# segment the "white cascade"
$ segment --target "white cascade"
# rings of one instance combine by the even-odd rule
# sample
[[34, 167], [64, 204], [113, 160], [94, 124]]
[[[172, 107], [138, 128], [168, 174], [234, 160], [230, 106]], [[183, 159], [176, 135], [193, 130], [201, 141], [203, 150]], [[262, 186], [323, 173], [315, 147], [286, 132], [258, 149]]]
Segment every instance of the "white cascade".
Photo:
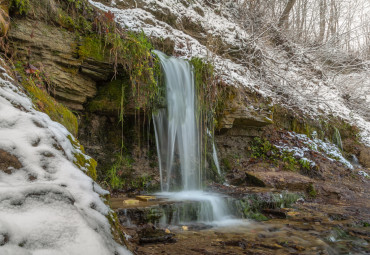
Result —
[[[197, 118], [197, 100], [195, 88], [194, 74], [192, 66], [187, 61], [167, 56], [163, 52], [155, 51], [161, 62], [166, 90], [166, 98], [167, 108], [158, 110], [153, 116], [160, 172], [161, 186], [162, 191], [159, 195], [166, 197], [171, 200], [179, 201], [198, 201], [207, 210], [200, 210], [199, 221], [219, 221], [228, 218], [228, 209], [224, 198], [216, 194], [207, 193], [202, 191], [201, 151], [200, 144], [200, 139], [199, 122]], [[213, 143], [213, 158], [219, 172], [218, 160], [215, 147]]]

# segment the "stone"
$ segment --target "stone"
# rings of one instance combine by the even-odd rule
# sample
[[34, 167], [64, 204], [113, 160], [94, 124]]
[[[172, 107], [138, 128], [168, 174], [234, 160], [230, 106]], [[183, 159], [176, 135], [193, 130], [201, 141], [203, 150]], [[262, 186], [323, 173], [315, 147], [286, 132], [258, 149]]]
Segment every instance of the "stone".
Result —
[[142, 201], [152, 201], [156, 200], [156, 197], [154, 196], [136, 196], [136, 199]]
[[97, 82], [105, 81], [109, 81], [113, 74], [113, 66], [106, 62], [97, 61], [90, 58], [82, 59], [78, 57], [77, 50], [78, 43], [74, 33], [47, 24], [42, 21], [37, 21], [37, 29], [35, 29], [35, 21], [27, 19], [17, 19], [8, 34], [10, 48], [16, 54], [15, 59], [25, 63], [29, 63], [34, 65], [46, 74], [51, 84], [51, 95], [70, 108], [74, 110], [84, 110], [83, 106], [88, 100], [96, 95], [97, 91]]
[[271, 187], [281, 189], [287, 189], [293, 191], [301, 191], [306, 190], [309, 185], [314, 182], [311, 178], [299, 174], [294, 172], [282, 171], [277, 172], [267, 171], [259, 171], [257, 172], [247, 171], [246, 174], [248, 178], [247, 180], [252, 180], [248, 182], [251, 185], [261, 187]]
[[123, 203], [125, 205], [135, 205], [139, 204], [140, 201], [135, 199], [127, 199], [129, 200], [124, 200]]
[[18, 158], [4, 150], [0, 149], [0, 171], [2, 171], [8, 174], [11, 174], [11, 169], [19, 169], [23, 166], [22, 165], [18, 159]]
[[155, 228], [154, 226], [148, 226], [138, 232], [139, 238], [139, 242], [140, 244], [157, 243], [173, 243], [177, 241], [174, 237], [175, 235], [171, 233], [167, 233], [164, 230]]
[[268, 113], [264, 112], [258, 112], [255, 110], [247, 107], [243, 105], [241, 105], [234, 108], [226, 108], [223, 113], [222, 117], [219, 124], [221, 128], [229, 129], [233, 127], [245, 128], [250, 127], [262, 127], [267, 125], [272, 124], [272, 120], [268, 118]]

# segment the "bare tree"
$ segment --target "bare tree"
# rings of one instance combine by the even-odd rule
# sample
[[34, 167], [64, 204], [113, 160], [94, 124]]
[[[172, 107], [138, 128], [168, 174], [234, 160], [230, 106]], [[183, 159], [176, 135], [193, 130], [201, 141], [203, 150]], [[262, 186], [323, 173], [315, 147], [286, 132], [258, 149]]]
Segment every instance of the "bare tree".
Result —
[[279, 20], [278, 27], [282, 27], [283, 25], [288, 26], [288, 22], [289, 15], [293, 7], [296, 2], [296, 0], [289, 0], [285, 7], [283, 12]]
[[324, 40], [326, 24], [326, 0], [320, 0], [320, 8], [319, 6], [320, 14], [320, 25], [319, 36], [318, 41], [321, 42]]

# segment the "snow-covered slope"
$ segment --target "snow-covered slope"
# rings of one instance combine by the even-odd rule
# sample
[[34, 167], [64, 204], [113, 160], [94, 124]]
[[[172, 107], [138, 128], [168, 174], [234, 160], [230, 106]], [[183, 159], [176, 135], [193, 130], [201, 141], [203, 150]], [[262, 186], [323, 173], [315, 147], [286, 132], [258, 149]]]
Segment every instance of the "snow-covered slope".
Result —
[[[339, 74], [342, 72], [328, 70], [320, 59], [322, 54], [305, 49], [293, 44], [289, 46], [294, 50], [293, 58], [285, 49], [271, 45], [263, 34], [253, 35], [245, 31], [238, 23], [236, 18], [238, 14], [235, 1], [212, 1], [196, 0], [192, 1], [156, 0], [140, 0], [130, 1], [122, 0], [110, 1], [110, 5], [90, 0], [91, 4], [104, 11], [109, 11], [113, 13], [116, 21], [124, 27], [137, 32], [143, 31], [146, 35], [164, 40], [169, 39], [175, 43], [174, 54], [180, 57], [188, 59], [195, 57], [206, 58], [214, 64], [216, 72], [227, 84], [235, 86], [244, 86], [262, 95], [271, 99], [273, 103], [279, 103], [296, 112], [300, 112], [309, 117], [325, 119], [329, 116], [340, 117], [352, 124], [358, 126], [361, 132], [362, 141], [370, 147], [370, 95], [370, 69], [369, 64], [363, 68], [349, 74]], [[258, 67], [259, 71], [248, 68], [248, 59], [239, 59], [238, 64], [228, 56], [213, 54], [207, 43], [219, 38], [222, 40], [223, 44], [228, 46], [230, 54], [234, 51], [241, 53], [246, 50], [253, 49], [262, 64]], [[155, 17], [171, 16], [176, 17], [176, 22], [181, 24], [183, 20], [189, 20], [194, 24], [200, 25], [204, 29], [195, 36]], [[353, 92], [356, 96], [347, 96]]]
[[7, 75], [5, 69], [1, 68], [0, 73], [0, 150], [2, 157], [0, 161], [0, 166], [6, 164], [6, 156], [17, 163], [5, 169], [0, 169], [0, 255], [47, 254], [47, 255], [70, 254], [80, 255], [85, 254], [93, 255], [132, 254], [115, 242], [111, 234], [111, 227], [106, 216], [110, 211], [99, 196], [107, 193], [89, 177], [73, 164], [73, 154], [77, 152], [67, 137], [71, 134], [61, 125], [53, 121], [45, 114], [35, 110], [30, 99], [12, 82], [12, 78]]

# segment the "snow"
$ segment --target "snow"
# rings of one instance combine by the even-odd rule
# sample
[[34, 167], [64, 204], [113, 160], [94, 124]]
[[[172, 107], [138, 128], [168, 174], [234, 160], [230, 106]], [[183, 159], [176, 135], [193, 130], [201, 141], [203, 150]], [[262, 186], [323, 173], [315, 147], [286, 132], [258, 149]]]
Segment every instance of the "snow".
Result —
[[1, 67], [0, 82], [0, 149], [5, 151], [17, 157], [22, 165], [21, 169], [8, 169], [11, 173], [6, 173], [0, 170], [0, 254], [4, 255], [27, 254], [37, 255], [52, 254], [89, 254], [93, 255], [116, 254], [131, 254], [128, 250], [116, 243], [112, 238], [110, 225], [106, 217], [111, 211], [104, 203], [100, 196], [107, 193], [82, 171], [73, 164], [73, 154], [77, 152], [66, 136], [73, 136], [61, 125], [53, 121], [45, 114], [35, 110], [29, 98], [12, 82], [12, 78]]
[[305, 157], [309, 151], [314, 151], [320, 154], [331, 161], [337, 161], [341, 163], [350, 169], [354, 169], [353, 165], [346, 159], [343, 156], [339, 148], [335, 145], [330, 142], [327, 142], [317, 138], [315, 131], [312, 135], [312, 140], [307, 136], [303, 134], [298, 134], [294, 132], [288, 132], [291, 137], [297, 139], [301, 144], [299, 147], [290, 145], [280, 141], [279, 144], [274, 144], [280, 151], [292, 153], [295, 158], [309, 162], [311, 166], [315, 166], [315, 162]]
[[364, 177], [370, 179], [370, 175], [363, 171], [359, 171], [358, 173], [359, 175]]
[[[104, 11], [110, 11], [115, 14], [115, 20], [123, 27], [136, 32], [143, 32], [148, 36], [163, 39], [171, 39], [175, 44], [174, 55], [187, 59], [198, 57], [206, 59], [214, 64], [216, 74], [227, 84], [234, 86], [244, 86], [266, 98], [270, 98], [274, 104], [279, 104], [298, 113], [302, 113], [305, 117], [327, 120], [328, 116], [341, 118], [360, 129], [360, 137], [363, 143], [370, 146], [370, 102], [370, 69], [368, 63], [366, 68], [348, 74], [330, 70], [319, 60], [322, 54], [295, 45], [291, 45], [295, 53], [293, 57], [289, 56], [286, 51], [273, 46], [260, 35], [248, 34], [243, 28], [238, 25], [236, 4], [222, 1], [207, 1], [199, 0], [187, 2], [189, 6], [184, 6], [183, 1], [163, 0], [137, 0], [134, 7], [126, 9], [120, 9], [120, 1], [113, 1], [110, 6], [95, 1], [89, 0], [92, 5]], [[204, 41], [210, 42], [204, 33], [197, 34], [199, 40], [184, 32], [156, 18], [153, 14], [160, 13], [164, 15], [169, 12], [179, 21], [185, 19], [202, 26], [206, 32], [214, 38], [220, 38], [224, 44], [239, 49], [255, 49], [261, 52], [259, 59], [263, 61], [261, 68], [262, 72], [254, 71], [241, 63], [249, 61], [247, 60], [237, 63], [227, 57], [215, 54], [205, 45]], [[205, 15], [200, 15], [198, 9], [202, 9]], [[350, 98], [346, 99], [349, 93]]]

